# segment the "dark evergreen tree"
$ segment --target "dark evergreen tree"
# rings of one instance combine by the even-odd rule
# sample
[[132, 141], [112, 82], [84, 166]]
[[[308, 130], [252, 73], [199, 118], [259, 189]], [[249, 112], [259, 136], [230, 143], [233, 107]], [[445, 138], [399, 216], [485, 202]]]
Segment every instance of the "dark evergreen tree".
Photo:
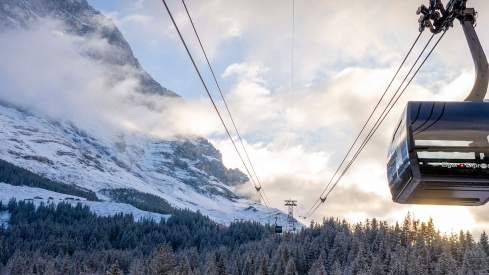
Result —
[[461, 273], [466, 274], [489, 274], [489, 268], [486, 254], [478, 247], [468, 247], [465, 252], [461, 270]]
[[183, 257], [180, 261], [176, 270], [174, 274], [177, 275], [193, 275], [195, 274], [192, 269], [188, 258], [187, 257]]
[[219, 274], [218, 267], [217, 267], [214, 255], [210, 255], [212, 256], [207, 257], [207, 259], [204, 266], [203, 267], [204, 274], [215, 275]]
[[481, 234], [479, 242], [481, 248], [485, 253], [485, 254], [489, 256], [489, 241], [488, 236], [484, 230]]
[[162, 275], [173, 274], [177, 267], [177, 261], [175, 256], [171, 248], [167, 245], [162, 245], [155, 251], [152, 257], [150, 264], [150, 270], [152, 274], [158, 275]]
[[90, 212], [88, 206], [64, 204], [35, 206], [31, 203], [12, 201], [0, 204], [0, 208], [10, 213], [11, 217], [7, 228], [0, 228], [0, 266], [5, 274], [230, 274], [302, 274], [394, 274], [398, 275], [417, 274], [489, 274], [489, 259], [484, 249], [487, 248], [487, 234], [482, 234], [478, 243], [470, 233], [462, 232], [458, 234], [444, 235], [438, 232], [431, 221], [424, 223], [407, 217], [401, 226], [390, 226], [384, 222], [373, 219], [357, 225], [334, 219], [325, 219], [322, 224], [316, 224], [293, 234], [278, 236], [273, 233], [273, 228], [253, 223], [240, 222], [227, 226], [218, 225], [200, 214], [184, 210], [175, 210], [170, 219], [157, 222], [150, 220], [136, 222], [131, 215], [117, 215], [110, 217], [100, 217]]
[[38, 175], [28, 170], [14, 165], [1, 159], [0, 160], [0, 182], [8, 183], [12, 185], [19, 186], [26, 186], [42, 188], [48, 190], [65, 194], [82, 197], [94, 201], [98, 200], [95, 192], [73, 185], [63, 183], [54, 181]]
[[148, 270], [144, 260], [138, 259], [134, 259], [136, 260], [132, 261], [129, 271], [130, 274], [133, 275], [141, 275], [148, 274], [149, 272], [149, 270]]
[[115, 261], [117, 262], [113, 263], [107, 273], [107, 275], [123, 275], [123, 273], [119, 265], [118, 261]]
[[262, 258], [262, 260], [259, 266], [257, 273], [257, 275], [268, 275], [270, 274], [269, 270], [269, 266], [268, 262], [266, 258]]
[[296, 275], [298, 274], [296, 266], [294, 259], [290, 258], [288, 261], [286, 266], [284, 275]]
[[327, 274], [326, 271], [324, 264], [325, 263], [325, 259], [322, 257], [320, 257], [314, 262], [310, 269], [308, 273], [310, 275], [325, 275]]
[[434, 274], [456, 274], [457, 272], [457, 262], [453, 259], [452, 255], [448, 251], [444, 251], [440, 256], [439, 260], [435, 265], [434, 270]]
[[215, 253], [215, 257], [214, 255], [215, 260], [215, 264], [217, 272], [218, 275], [223, 275], [227, 274], [226, 268], [223, 257], [222, 258], [221, 253]]

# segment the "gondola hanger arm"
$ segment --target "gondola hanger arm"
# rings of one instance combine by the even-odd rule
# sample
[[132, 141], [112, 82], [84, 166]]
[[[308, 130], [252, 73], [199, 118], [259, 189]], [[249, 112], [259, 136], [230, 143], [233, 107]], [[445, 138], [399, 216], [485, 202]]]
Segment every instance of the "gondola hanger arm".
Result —
[[484, 101], [487, 92], [489, 80], [489, 67], [488, 63], [487, 58], [482, 47], [477, 34], [474, 27], [475, 25], [475, 19], [476, 13], [473, 8], [466, 8], [463, 12], [460, 22], [461, 22], [466, 39], [468, 43], [473, 60], [475, 68], [475, 80], [474, 85], [471, 91], [465, 100], [466, 101], [477, 101], [481, 102]]
[[483, 102], [486, 95], [489, 81], [489, 67], [486, 56], [474, 27], [475, 26], [477, 13], [474, 8], [466, 8], [467, 0], [450, 0], [445, 7], [440, 0], [430, 0], [429, 8], [423, 5], [418, 8], [417, 14], [420, 15], [419, 22], [419, 28], [422, 32], [426, 27], [433, 33], [439, 33], [453, 27], [453, 22], [457, 19], [460, 21], [474, 62], [476, 75], [474, 85], [471, 91], [464, 101]]

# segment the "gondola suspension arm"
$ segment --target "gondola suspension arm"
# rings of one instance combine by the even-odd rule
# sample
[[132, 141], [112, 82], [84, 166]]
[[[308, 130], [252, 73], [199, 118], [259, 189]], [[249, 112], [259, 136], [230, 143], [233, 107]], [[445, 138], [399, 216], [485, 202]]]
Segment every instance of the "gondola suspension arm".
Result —
[[389, 186], [394, 202], [405, 204], [423, 204], [476, 206], [486, 204], [489, 200], [489, 176], [487, 152], [489, 148], [487, 137], [489, 121], [489, 102], [484, 102], [489, 80], [489, 70], [487, 59], [474, 28], [477, 14], [474, 9], [466, 7], [467, 0], [450, 0], [446, 6], [439, 0], [431, 0], [428, 8], [423, 5], [418, 9], [420, 30], [429, 29], [433, 34], [446, 33], [456, 19], [461, 23], [475, 66], [475, 83], [465, 101], [409, 101], [394, 132], [386, 164]]
[[474, 8], [466, 8], [467, 0], [450, 0], [446, 6], [446, 8], [440, 0], [430, 0], [429, 8], [424, 5], [420, 6], [417, 12], [420, 16], [419, 21], [421, 31], [428, 27], [432, 33], [439, 33], [453, 26], [453, 22], [456, 18], [460, 21], [475, 65], [475, 82], [471, 91], [464, 101], [479, 102], [483, 102], [487, 92], [489, 80], [489, 67], [486, 56], [480, 42], [474, 27], [475, 26], [477, 13]]
[[473, 8], [468, 8], [463, 11], [461, 22], [465, 36], [469, 46], [470, 50], [474, 63], [476, 76], [474, 85], [470, 93], [464, 101], [476, 101], [483, 102], [487, 92], [489, 80], [489, 67], [487, 59], [478, 37], [474, 27], [475, 23], [475, 19], [476, 13]]

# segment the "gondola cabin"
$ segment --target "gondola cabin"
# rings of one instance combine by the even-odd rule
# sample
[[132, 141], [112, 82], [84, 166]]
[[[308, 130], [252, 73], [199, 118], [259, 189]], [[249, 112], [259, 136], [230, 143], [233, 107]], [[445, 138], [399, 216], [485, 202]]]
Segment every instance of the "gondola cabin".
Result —
[[489, 103], [481, 102], [409, 102], [394, 133], [388, 155], [387, 174], [392, 197], [395, 202], [413, 204], [475, 205], [485, 204], [489, 199]]
[[275, 226], [275, 232], [276, 234], [280, 234], [284, 231], [283, 230], [282, 226], [276, 225]]
[[422, 5], [418, 10], [420, 27], [420, 31], [428, 28], [435, 34], [448, 31], [456, 18], [460, 21], [474, 62], [476, 75], [475, 82], [472, 90], [463, 102], [409, 102], [395, 130], [388, 153], [387, 174], [393, 201], [408, 204], [467, 205], [473, 206], [485, 204], [489, 199], [489, 102], [484, 101], [489, 81], [489, 67], [487, 59], [474, 28], [476, 13], [474, 9], [465, 7], [467, 0], [450, 0], [445, 7], [441, 1], [430, 1], [430, 7]]

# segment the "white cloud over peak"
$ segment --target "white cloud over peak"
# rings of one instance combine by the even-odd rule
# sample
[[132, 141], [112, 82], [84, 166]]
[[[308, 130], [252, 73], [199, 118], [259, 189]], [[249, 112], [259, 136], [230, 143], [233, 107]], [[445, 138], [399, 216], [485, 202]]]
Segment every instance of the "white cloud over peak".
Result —
[[[1, 82], [0, 99], [34, 111], [43, 113], [54, 118], [72, 121], [85, 128], [95, 130], [102, 134], [107, 134], [109, 129], [116, 131], [123, 129], [143, 132], [162, 137], [172, 137], [180, 135], [207, 135], [215, 132], [219, 125], [212, 112], [208, 107], [207, 102], [197, 100], [190, 102], [185, 102], [180, 99], [140, 93], [139, 71], [129, 65], [111, 64], [92, 57], [92, 55], [117, 58], [122, 55], [120, 48], [111, 45], [101, 37], [82, 37], [65, 32], [65, 28], [59, 21], [44, 19], [27, 29], [9, 31], [0, 34], [0, 43], [2, 47], [0, 54], [0, 78]], [[37, 51], [31, 50], [35, 43]]]
[[[253, 1], [196, 0], [187, 2], [212, 61], [220, 65], [222, 71], [216, 71], [220, 80], [227, 83], [225, 93], [255, 166], [273, 206], [281, 207], [284, 199], [292, 197], [299, 199], [299, 213], [304, 213], [319, 195], [386, 85], [407, 47], [417, 33], [415, 10], [420, 1], [296, 1], [295, 79], [290, 89], [290, 6], [282, 1]], [[0, 78], [2, 85], [0, 97], [57, 117], [75, 120], [90, 128], [122, 127], [166, 137], [179, 134], [209, 136], [222, 152], [227, 165], [242, 168], [207, 99], [202, 97], [172, 102], [157, 97], [133, 93], [138, 84], [131, 71], [123, 67], [107, 68], [80, 53], [89, 49], [113, 51], [103, 41], [77, 38], [59, 31], [63, 27], [51, 22], [41, 28], [0, 36]], [[462, 100], [473, 82], [472, 63], [462, 35], [458, 26], [448, 35], [366, 149], [329, 199], [326, 206], [319, 209], [314, 218], [319, 219], [325, 215], [351, 218], [378, 217], [393, 221], [401, 218], [409, 211], [433, 216], [435, 222], [449, 226], [452, 217], [446, 213], [453, 210], [461, 222], [474, 228], [488, 224], [487, 208], [449, 208], [392, 204], [385, 176], [385, 155], [393, 127], [406, 100]], [[133, 45], [146, 55], [157, 52], [169, 53], [165, 59], [150, 63], [173, 68], [174, 62], [184, 62], [174, 52], [184, 52], [160, 2], [143, 0], [133, 1], [123, 0], [116, 11], [108, 12]], [[179, 1], [168, 1], [195, 55], [200, 54]], [[489, 42], [489, 34], [483, 26], [489, 26], [489, 16], [480, 16], [478, 29], [484, 46]], [[125, 70], [126, 78], [114, 84], [104, 71]], [[477, 6], [481, 14], [489, 14], [488, 1], [474, 1], [470, 4]], [[184, 70], [175, 69], [169, 78], [180, 78]], [[33, 53], [31, 46], [34, 42], [41, 51]], [[181, 78], [182, 87], [191, 79]], [[248, 186], [242, 192], [251, 194]]]

